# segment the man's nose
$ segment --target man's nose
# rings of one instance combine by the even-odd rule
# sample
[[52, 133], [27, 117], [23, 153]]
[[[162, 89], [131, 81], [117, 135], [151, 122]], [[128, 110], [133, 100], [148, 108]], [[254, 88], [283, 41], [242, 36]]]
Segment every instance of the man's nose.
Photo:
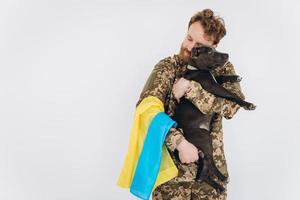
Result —
[[193, 48], [195, 45], [195, 43], [194, 45], [191, 41], [187, 46], [188, 51], [191, 52]]

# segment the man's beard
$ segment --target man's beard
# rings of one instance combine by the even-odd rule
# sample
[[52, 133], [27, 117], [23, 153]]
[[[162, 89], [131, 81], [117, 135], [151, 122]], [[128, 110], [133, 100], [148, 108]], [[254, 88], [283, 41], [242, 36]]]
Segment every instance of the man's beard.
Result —
[[179, 55], [182, 60], [186, 63], [188, 63], [189, 58], [190, 60], [191, 54], [186, 48], [184, 48], [181, 46]]

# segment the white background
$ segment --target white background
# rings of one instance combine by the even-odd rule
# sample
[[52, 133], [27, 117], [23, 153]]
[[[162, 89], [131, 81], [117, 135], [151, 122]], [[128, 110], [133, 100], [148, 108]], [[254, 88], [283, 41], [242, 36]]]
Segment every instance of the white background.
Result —
[[186, 33], [188, 21], [193, 14], [205, 8], [211, 8], [226, 21], [227, 33], [217, 49], [228, 53], [237, 73], [243, 77], [241, 85], [247, 100], [257, 104], [257, 110], [251, 111], [240, 110], [232, 120], [224, 120], [224, 133], [225, 151], [230, 177], [228, 188], [228, 199], [232, 200], [299, 199], [300, 160], [299, 129], [299, 56], [298, 51], [300, 30], [299, 25], [299, 1], [268, 0], [238, 1], [229, 0], [225, 1], [184, 1], [174, 0], [170, 1], [154, 0], [149, 1], [85, 0], [26, 0], [2, 0], [0, 4], [0, 200], [98, 200], [102, 199], [115, 200], [136, 199], [129, 191], [117, 187], [116, 183], [127, 150], [135, 105], [146, 79], [156, 63], [162, 58], [178, 53], [182, 41]]

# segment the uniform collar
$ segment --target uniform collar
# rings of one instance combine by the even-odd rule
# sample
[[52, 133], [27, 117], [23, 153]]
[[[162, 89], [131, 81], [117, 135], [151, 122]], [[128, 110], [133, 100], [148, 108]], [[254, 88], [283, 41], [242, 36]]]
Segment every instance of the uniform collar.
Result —
[[177, 65], [182, 66], [187, 65], [187, 63], [178, 55], [180, 54], [174, 54], [174, 57]]

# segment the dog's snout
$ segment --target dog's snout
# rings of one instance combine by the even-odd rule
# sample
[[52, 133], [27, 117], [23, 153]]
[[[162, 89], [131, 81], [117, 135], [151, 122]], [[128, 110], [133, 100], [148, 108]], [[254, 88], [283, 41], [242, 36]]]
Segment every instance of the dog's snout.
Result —
[[223, 54], [223, 58], [227, 60], [229, 56], [228, 54]]

